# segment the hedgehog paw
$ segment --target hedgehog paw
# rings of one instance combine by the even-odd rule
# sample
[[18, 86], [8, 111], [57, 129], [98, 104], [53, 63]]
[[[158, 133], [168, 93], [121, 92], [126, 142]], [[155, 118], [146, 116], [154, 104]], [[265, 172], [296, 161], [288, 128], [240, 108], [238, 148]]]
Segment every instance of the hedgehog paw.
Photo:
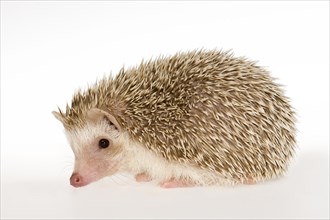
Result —
[[175, 188], [190, 187], [194, 186], [194, 184], [188, 181], [180, 180], [170, 180], [168, 181], [167, 181], [160, 183], [160, 186], [163, 188]]
[[247, 185], [252, 185], [256, 183], [256, 181], [251, 177], [246, 178], [248, 179], [243, 180], [243, 183]]
[[136, 175], [135, 174], [135, 178], [137, 182], [148, 182], [152, 180], [150, 176], [145, 173], [140, 173]]

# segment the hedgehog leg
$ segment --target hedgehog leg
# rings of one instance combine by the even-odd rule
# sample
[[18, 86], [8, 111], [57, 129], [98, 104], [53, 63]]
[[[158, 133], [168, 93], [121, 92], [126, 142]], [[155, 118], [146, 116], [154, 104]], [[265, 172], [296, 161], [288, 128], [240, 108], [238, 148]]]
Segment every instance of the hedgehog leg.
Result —
[[148, 174], [144, 173], [140, 173], [136, 175], [135, 174], [135, 178], [137, 182], [148, 182], [152, 180], [151, 178]]
[[190, 187], [194, 186], [194, 184], [188, 181], [180, 180], [173, 180], [175, 179], [171, 180], [160, 183], [160, 186], [163, 188], [175, 188]]
[[255, 178], [252, 178], [250, 175], [247, 179], [243, 180], [243, 183], [247, 185], [252, 185], [256, 183], [257, 182], [253, 179]]

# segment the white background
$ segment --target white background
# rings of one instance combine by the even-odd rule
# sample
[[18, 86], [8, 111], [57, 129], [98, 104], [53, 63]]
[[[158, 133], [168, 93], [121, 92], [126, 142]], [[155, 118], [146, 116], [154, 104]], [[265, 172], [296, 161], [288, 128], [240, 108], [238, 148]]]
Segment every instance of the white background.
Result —
[[[244, 1], [200, 2], [114, 2], [71, 2], [57, 1], [53, 2], [1, 1], [1, 218], [181, 218], [329, 218], [329, 1], [306, 1], [248, 2]], [[62, 126], [50, 113], [59, 106], [63, 108], [77, 88], [86, 86], [104, 75], [115, 74], [123, 66], [137, 65], [141, 60], [197, 48], [233, 50], [237, 56], [245, 56], [255, 60], [259, 60], [259, 64], [268, 68], [281, 84], [285, 85], [286, 93], [298, 113], [298, 150], [288, 174], [283, 178], [265, 183], [250, 186], [193, 188], [167, 190], [159, 188], [155, 183], [137, 184], [129, 174], [123, 174], [101, 180], [86, 187], [76, 189], [70, 186], [68, 180], [72, 170], [73, 155], [64, 135]]]

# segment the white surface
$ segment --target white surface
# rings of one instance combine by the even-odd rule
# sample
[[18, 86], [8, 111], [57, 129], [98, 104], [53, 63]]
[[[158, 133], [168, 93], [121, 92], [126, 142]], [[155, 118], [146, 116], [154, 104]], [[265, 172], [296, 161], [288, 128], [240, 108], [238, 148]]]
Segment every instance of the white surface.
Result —
[[[1, 1], [1, 218], [159, 218], [329, 218], [329, 1], [253, 2], [149, 2], [19, 2]], [[276, 181], [250, 186], [178, 189], [168, 190], [161, 189], [153, 183], [139, 185], [127, 174], [108, 178], [83, 188], [73, 189], [68, 182], [73, 163], [73, 156], [64, 136], [61, 125], [50, 113], [58, 106], [62, 107], [70, 100], [74, 90], [112, 72], [116, 73], [122, 65], [128, 66], [138, 64], [142, 58], [148, 59], [163, 54], [172, 54], [180, 50], [189, 50], [202, 47], [211, 49], [216, 48], [233, 49], [236, 55], [258, 60], [260, 65], [266, 66], [284, 87], [299, 115], [298, 138], [299, 148], [294, 162], [287, 176]]]

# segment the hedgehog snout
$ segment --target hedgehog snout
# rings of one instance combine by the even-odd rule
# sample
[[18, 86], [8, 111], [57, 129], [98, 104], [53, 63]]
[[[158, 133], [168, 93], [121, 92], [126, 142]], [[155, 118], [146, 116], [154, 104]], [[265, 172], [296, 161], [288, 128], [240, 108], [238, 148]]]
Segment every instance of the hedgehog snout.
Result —
[[79, 187], [84, 186], [88, 184], [85, 180], [84, 182], [84, 178], [78, 173], [73, 173], [70, 178], [70, 184], [75, 187]]
[[[103, 153], [101, 150], [100, 154], [95, 154], [88, 158], [80, 157], [76, 158], [75, 165], [74, 169], [70, 178], [70, 184], [74, 187], [80, 187], [85, 186], [91, 183], [103, 178], [103, 177], [112, 175], [117, 172], [118, 168], [118, 161], [113, 160], [113, 158], [106, 155], [102, 155]], [[83, 154], [86, 155], [86, 152]]]

